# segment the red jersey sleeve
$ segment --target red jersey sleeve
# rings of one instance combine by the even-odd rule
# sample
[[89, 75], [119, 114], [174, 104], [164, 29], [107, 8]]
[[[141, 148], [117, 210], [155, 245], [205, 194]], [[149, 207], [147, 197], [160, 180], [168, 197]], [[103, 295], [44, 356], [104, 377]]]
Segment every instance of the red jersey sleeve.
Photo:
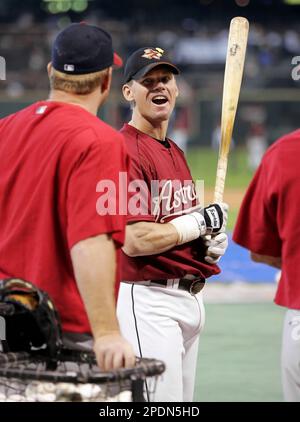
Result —
[[[97, 139], [81, 152], [74, 165], [68, 182], [67, 199], [67, 232], [69, 248], [78, 242], [87, 238], [105, 233], [111, 234], [115, 242], [120, 246], [124, 243], [126, 219], [126, 213], [120, 215], [118, 206], [119, 202], [119, 180], [120, 172], [127, 172], [129, 160], [123, 142], [123, 137], [116, 132], [115, 138], [108, 141]], [[98, 201], [101, 200], [101, 195], [106, 195], [106, 199], [112, 204], [113, 209], [108, 207], [106, 214], [100, 213], [97, 207]], [[104, 182], [109, 184], [112, 189], [105, 192], [98, 189], [99, 183]], [[93, 131], [86, 131], [78, 136], [95, 137]]]
[[277, 228], [278, 202], [278, 192], [279, 180], [278, 167], [274, 162], [263, 159], [262, 163], [257, 170], [243, 200], [233, 235], [233, 240], [237, 243], [255, 253], [265, 255], [277, 257], [281, 256], [281, 252], [282, 242]]

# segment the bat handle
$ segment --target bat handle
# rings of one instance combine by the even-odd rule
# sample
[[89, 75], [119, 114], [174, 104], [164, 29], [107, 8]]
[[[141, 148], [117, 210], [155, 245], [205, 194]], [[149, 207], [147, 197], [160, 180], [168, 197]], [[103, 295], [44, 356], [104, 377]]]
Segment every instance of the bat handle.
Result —
[[215, 188], [214, 195], [214, 202], [223, 202], [223, 197], [225, 185], [225, 181], [227, 169], [227, 164], [228, 160], [227, 157], [219, 157], [217, 171]]

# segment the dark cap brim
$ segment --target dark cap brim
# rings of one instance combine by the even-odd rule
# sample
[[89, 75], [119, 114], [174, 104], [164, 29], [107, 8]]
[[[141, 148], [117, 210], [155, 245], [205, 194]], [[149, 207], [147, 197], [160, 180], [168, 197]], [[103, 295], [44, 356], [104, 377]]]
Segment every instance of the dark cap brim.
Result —
[[123, 61], [121, 57], [116, 53], [114, 51], [113, 58], [113, 65], [115, 65], [117, 67], [122, 67], [123, 65]]
[[178, 68], [174, 65], [168, 62], [167, 62], [160, 61], [156, 63], [152, 63], [144, 67], [134, 74], [131, 79], [135, 79], [135, 80], [139, 79], [143, 77], [150, 71], [154, 68], [160, 66], [164, 66], [169, 67], [174, 74], [179, 74], [180, 72]]

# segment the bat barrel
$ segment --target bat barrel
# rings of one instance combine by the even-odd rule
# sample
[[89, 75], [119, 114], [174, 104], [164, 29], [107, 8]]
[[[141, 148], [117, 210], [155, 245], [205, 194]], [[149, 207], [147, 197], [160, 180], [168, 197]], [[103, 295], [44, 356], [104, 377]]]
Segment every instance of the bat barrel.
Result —
[[223, 91], [222, 111], [221, 122], [221, 137], [214, 197], [215, 202], [222, 202], [224, 190], [227, 167], [228, 157], [238, 102], [242, 78], [243, 72], [246, 49], [248, 34], [249, 24], [246, 18], [240, 17], [236, 17], [231, 20], [228, 41], [227, 54], [225, 68]]

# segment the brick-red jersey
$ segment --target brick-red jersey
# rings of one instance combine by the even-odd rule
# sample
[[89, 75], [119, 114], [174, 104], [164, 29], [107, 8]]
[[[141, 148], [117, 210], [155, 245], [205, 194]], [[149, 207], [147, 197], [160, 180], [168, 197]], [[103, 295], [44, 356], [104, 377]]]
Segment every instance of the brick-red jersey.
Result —
[[[131, 159], [129, 182], [129, 190], [132, 190], [128, 205], [128, 223], [143, 221], [162, 223], [166, 222], [186, 212], [197, 203], [194, 183], [183, 153], [174, 142], [168, 139], [168, 144], [160, 142], [126, 123], [121, 130], [125, 138], [125, 143]], [[131, 281], [151, 280], [167, 278], [181, 278], [188, 274], [206, 278], [220, 272], [218, 266], [209, 264], [204, 261], [205, 249], [202, 240], [198, 239], [192, 242], [175, 247], [166, 252], [155, 255], [136, 257], [129, 257], [122, 252], [122, 280]], [[142, 195], [135, 193], [135, 185], [140, 186], [139, 191]], [[137, 213], [135, 205], [140, 206], [141, 213]], [[140, 201], [134, 201], [135, 197], [141, 197]], [[142, 185], [139, 181], [144, 181]]]
[[72, 246], [81, 240], [100, 234], [111, 233], [119, 248], [123, 244], [126, 219], [122, 216], [99, 216], [96, 211], [96, 205], [99, 195], [96, 190], [97, 183], [103, 179], [112, 179], [118, 187], [119, 171], [127, 171], [127, 159], [122, 135], [79, 106], [58, 102], [45, 101], [36, 103], [12, 115], [0, 120], [0, 161], [1, 165], [0, 190], [0, 277], [19, 277], [28, 280], [49, 293], [60, 313], [64, 330], [79, 332], [91, 332], [86, 312], [75, 281], [69, 251]]
[[233, 236], [234, 241], [255, 253], [265, 255], [282, 258], [282, 273], [275, 298], [277, 304], [293, 309], [300, 309], [300, 250], [299, 245], [300, 233], [299, 216], [300, 176], [299, 158], [300, 154], [300, 129], [281, 138], [268, 149], [247, 191], [242, 204]]

